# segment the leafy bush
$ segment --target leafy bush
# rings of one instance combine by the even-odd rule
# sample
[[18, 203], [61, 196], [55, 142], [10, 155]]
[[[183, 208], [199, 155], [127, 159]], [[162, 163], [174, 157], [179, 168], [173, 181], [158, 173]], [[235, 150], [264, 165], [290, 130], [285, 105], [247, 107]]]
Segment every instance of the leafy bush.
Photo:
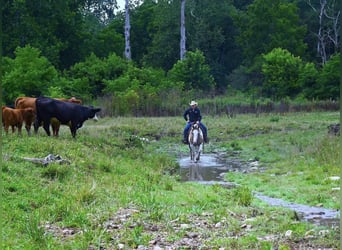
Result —
[[57, 78], [58, 74], [55, 68], [45, 57], [41, 56], [41, 51], [28, 45], [24, 47], [18, 47], [15, 52], [15, 59], [5, 58], [6, 65], [4, 74], [2, 78], [3, 98], [6, 103], [11, 103], [19, 96], [24, 95], [36, 97], [40, 95], [48, 95], [49, 91], [49, 87], [52, 87]]
[[300, 92], [301, 88], [298, 81], [300, 73], [300, 69], [303, 64], [301, 59], [298, 57], [296, 57], [286, 50], [281, 48], [276, 48], [263, 56], [264, 62], [262, 65], [262, 72], [265, 77], [265, 81], [263, 87], [264, 92], [270, 97], [274, 97], [277, 99], [279, 99], [287, 96], [294, 97]]
[[194, 52], [188, 51], [185, 58], [186, 59], [178, 61], [168, 73], [168, 77], [175, 82], [184, 82], [186, 91], [193, 89], [207, 91], [213, 90], [215, 86], [214, 78], [210, 73], [210, 67], [205, 62], [205, 56], [201, 51], [197, 50]]

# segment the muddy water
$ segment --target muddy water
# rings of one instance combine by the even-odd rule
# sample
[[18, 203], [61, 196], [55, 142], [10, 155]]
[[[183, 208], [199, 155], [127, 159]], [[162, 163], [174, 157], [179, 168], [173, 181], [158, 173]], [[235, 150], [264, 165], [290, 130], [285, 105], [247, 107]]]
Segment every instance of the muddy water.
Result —
[[[221, 155], [209, 154], [207, 155], [202, 155], [200, 161], [197, 163], [192, 162], [189, 156], [181, 157], [178, 161], [180, 168], [181, 181], [195, 181], [204, 184], [218, 184], [230, 188], [231, 188], [237, 185], [233, 183], [224, 182], [224, 174], [228, 172], [243, 172], [245, 173], [263, 170], [257, 164], [257, 162], [243, 162], [236, 159], [228, 159]], [[272, 206], [277, 206], [287, 208], [295, 211], [300, 219], [313, 223], [316, 225], [331, 227], [339, 227], [339, 218], [340, 212], [335, 210], [319, 207], [315, 207], [287, 202], [283, 200], [266, 196], [259, 193], [254, 193], [255, 197], [267, 203]]]

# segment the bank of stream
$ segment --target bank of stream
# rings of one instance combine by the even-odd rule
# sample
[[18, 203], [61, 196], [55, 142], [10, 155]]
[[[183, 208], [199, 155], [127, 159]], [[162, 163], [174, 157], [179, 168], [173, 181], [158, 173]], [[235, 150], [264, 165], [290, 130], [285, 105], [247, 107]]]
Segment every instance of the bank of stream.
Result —
[[[237, 184], [224, 181], [224, 175], [228, 172], [235, 172], [250, 173], [256, 171], [264, 171], [264, 168], [259, 166], [257, 161], [244, 162], [235, 158], [227, 158], [222, 154], [208, 154], [206, 155], [202, 155], [200, 161], [197, 163], [192, 162], [188, 156], [183, 156], [178, 159], [178, 162], [180, 166], [180, 171], [181, 181], [193, 181], [208, 185], [217, 184], [221, 185], [227, 188], [234, 188]], [[334, 228], [339, 226], [339, 216], [340, 212], [337, 210], [329, 209], [321, 207], [316, 207], [288, 202], [278, 198], [269, 197], [257, 192], [253, 192], [255, 197], [272, 206], [278, 206], [290, 209], [296, 212], [299, 218], [299, 219], [313, 223], [316, 225]]]

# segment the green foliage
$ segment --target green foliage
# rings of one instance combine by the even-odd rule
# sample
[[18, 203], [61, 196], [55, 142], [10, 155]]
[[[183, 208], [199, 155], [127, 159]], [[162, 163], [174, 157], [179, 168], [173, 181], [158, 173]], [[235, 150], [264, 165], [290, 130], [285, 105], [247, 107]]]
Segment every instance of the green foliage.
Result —
[[[8, 87], [16, 79], [21, 82], [23, 74], [12, 72], [4, 83], [4, 98], [7, 103], [19, 95], [35, 95], [42, 94], [54, 97], [61, 96], [76, 96], [88, 102], [103, 96], [111, 98], [115, 90], [113, 99], [120, 99], [120, 112], [111, 112], [118, 114], [152, 112], [153, 107], [161, 107], [157, 113], [161, 111], [165, 102], [176, 99], [176, 104], [181, 106], [184, 96], [197, 98], [210, 94], [224, 94], [228, 92], [227, 86], [252, 94], [257, 98], [264, 97], [282, 98], [286, 95], [296, 97], [299, 91], [300, 98], [337, 98], [335, 66], [324, 65], [322, 74], [317, 73], [314, 66], [317, 60], [316, 51], [317, 14], [306, 1], [292, 2], [282, 0], [270, 1], [213, 1], [209, 0], [195, 1], [187, 1], [185, 10], [186, 14], [186, 40], [189, 60], [179, 61], [179, 35], [180, 1], [144, 1], [140, 4], [135, 3], [130, 5], [132, 65], [152, 77], [146, 69], [161, 70], [169, 73], [169, 77], [165, 79], [164, 73], [158, 86], [153, 83], [144, 84], [142, 77], [127, 76], [128, 64], [122, 57], [125, 45], [123, 25], [125, 17], [123, 11], [114, 13], [114, 1], [70, 1], [57, 2], [41, 1], [38, 6], [27, 0], [12, 3], [6, 3], [3, 7], [4, 18], [3, 33], [5, 59], [2, 72], [9, 74], [16, 65], [12, 62], [16, 55], [16, 48], [23, 46], [31, 46], [38, 49], [40, 53], [62, 73], [38, 86], [32, 82], [31, 91], [14, 85], [13, 90]], [[308, 60], [307, 65], [300, 67], [298, 81], [284, 77], [279, 85], [287, 87], [282, 88], [267, 86], [263, 89], [262, 55], [270, 53], [274, 48], [282, 48], [294, 55]], [[130, 98], [137, 94], [136, 104], [143, 108], [139, 110], [135, 107], [124, 107], [125, 97]], [[328, 55], [337, 52], [332, 43], [325, 43]], [[336, 14], [336, 6], [328, 2], [328, 14]], [[331, 20], [324, 20], [324, 30], [333, 28]], [[144, 103], [147, 98], [151, 100], [151, 104]], [[159, 87], [172, 84], [176, 87]], [[310, 34], [302, 24], [307, 24]], [[318, 10], [319, 4], [311, 3]], [[168, 104], [168, 109], [172, 109], [173, 104]], [[167, 92], [173, 93], [169, 99]], [[41, 79], [30, 79], [39, 82]], [[143, 91], [141, 85], [146, 85]]]
[[215, 83], [213, 78], [210, 72], [210, 67], [206, 64], [204, 55], [201, 51], [197, 50], [193, 52], [190, 51], [186, 53], [185, 59], [178, 61], [168, 73], [168, 77], [175, 82], [183, 82], [185, 85], [185, 90], [189, 90], [193, 89], [201, 91], [210, 92], [215, 87]]
[[317, 92], [316, 96], [322, 99], [329, 99], [327, 98], [336, 99], [334, 100], [339, 99], [340, 95], [340, 79], [341, 75], [340, 68], [340, 53], [336, 53], [338, 54], [333, 55], [327, 63], [323, 65], [322, 69], [319, 75], [317, 82], [318, 88], [313, 91], [317, 91]]
[[[114, 79], [121, 75], [127, 69], [127, 65], [126, 61], [122, 58], [114, 54], [110, 54], [107, 58], [102, 59], [98, 57], [92, 53], [84, 62], [80, 62], [76, 64], [69, 70], [66, 73], [71, 82], [71, 87], [69, 87], [68, 94], [71, 95], [76, 92], [79, 93], [75, 96], [80, 96], [85, 98], [90, 95], [91, 98], [95, 98], [96, 96], [101, 95], [103, 90], [105, 87], [104, 81], [107, 79]], [[64, 84], [68, 86], [68, 83]]]
[[233, 16], [236, 15], [236, 10], [232, 2], [233, 1], [222, 1], [203, 0], [199, 1], [186, 1], [186, 27], [187, 49], [189, 51], [196, 51], [196, 49], [202, 51], [210, 68], [210, 71], [214, 78], [216, 83], [216, 89], [221, 92], [224, 92], [227, 84], [227, 76], [241, 63], [242, 57], [242, 51], [237, 44], [235, 37], [239, 32], [233, 21]]
[[145, 114], [153, 114], [156, 107], [161, 106], [166, 99], [172, 102], [178, 101], [180, 95], [174, 96], [179, 93], [180, 93], [183, 85], [180, 83], [175, 83], [167, 79], [163, 70], [145, 67], [139, 68], [129, 64], [127, 71], [121, 76], [113, 80], [105, 80], [106, 87], [103, 92], [112, 95], [112, 107], [115, 111], [114, 113], [119, 115], [130, 114], [138, 114], [142, 112]]
[[257, 57], [262, 54], [268, 53], [275, 48], [281, 47], [296, 55], [303, 56], [306, 46], [304, 42], [304, 37], [306, 29], [303, 25], [300, 25], [300, 21], [298, 13], [298, 9], [295, 3], [284, 0], [257, 0], [248, 6], [247, 12], [240, 12], [235, 16], [236, 24], [241, 28], [241, 32], [238, 36], [238, 41], [242, 48], [247, 60], [251, 63]]
[[315, 89], [317, 89], [317, 83], [319, 72], [313, 63], [305, 63], [301, 69], [300, 74], [299, 72], [299, 77], [298, 81], [300, 86], [303, 86], [303, 92], [302, 94], [309, 99], [311, 99], [317, 97]]
[[262, 72], [265, 78], [263, 87], [263, 91], [267, 94], [268, 97], [274, 97], [277, 99], [283, 98], [287, 96], [294, 97], [300, 92], [301, 88], [298, 81], [300, 73], [300, 70], [303, 64], [301, 59], [292, 55], [289, 51], [279, 48], [275, 48], [270, 52], [263, 56], [264, 62], [262, 65]]
[[58, 74], [56, 70], [46, 58], [42, 56], [39, 50], [28, 45], [22, 48], [17, 48], [15, 52], [15, 59], [6, 58], [7, 65], [2, 80], [3, 100], [8, 103], [11, 103], [20, 95], [32, 96], [47, 95], [49, 94], [49, 87], [53, 86]]
[[88, 53], [87, 42], [90, 34], [83, 22], [84, 13], [82, 13], [82, 7], [86, 3], [83, 1], [75, 1], [71, 0], [59, 1], [51, 1], [41, 0], [38, 5], [34, 2], [26, 0], [21, 0], [13, 2], [4, 1], [3, 8], [3, 35], [5, 55], [11, 57], [15, 54], [13, 53], [18, 46], [22, 47], [29, 44], [34, 47], [39, 49], [46, 58], [54, 65], [60, 69], [66, 68], [78, 61], [84, 59], [84, 53]]

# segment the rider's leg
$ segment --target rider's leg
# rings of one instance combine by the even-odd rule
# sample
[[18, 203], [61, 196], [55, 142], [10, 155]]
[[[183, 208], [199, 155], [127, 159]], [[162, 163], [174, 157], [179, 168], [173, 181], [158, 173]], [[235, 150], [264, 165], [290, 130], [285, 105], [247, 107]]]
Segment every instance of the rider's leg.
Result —
[[185, 127], [183, 133], [183, 143], [186, 143], [187, 145], [188, 141], [188, 132], [191, 126], [191, 124], [192, 123], [188, 122]]
[[202, 123], [200, 123], [201, 128], [203, 132], [204, 141], [207, 143], [208, 141], [207, 133], [207, 129], [205, 125]]

